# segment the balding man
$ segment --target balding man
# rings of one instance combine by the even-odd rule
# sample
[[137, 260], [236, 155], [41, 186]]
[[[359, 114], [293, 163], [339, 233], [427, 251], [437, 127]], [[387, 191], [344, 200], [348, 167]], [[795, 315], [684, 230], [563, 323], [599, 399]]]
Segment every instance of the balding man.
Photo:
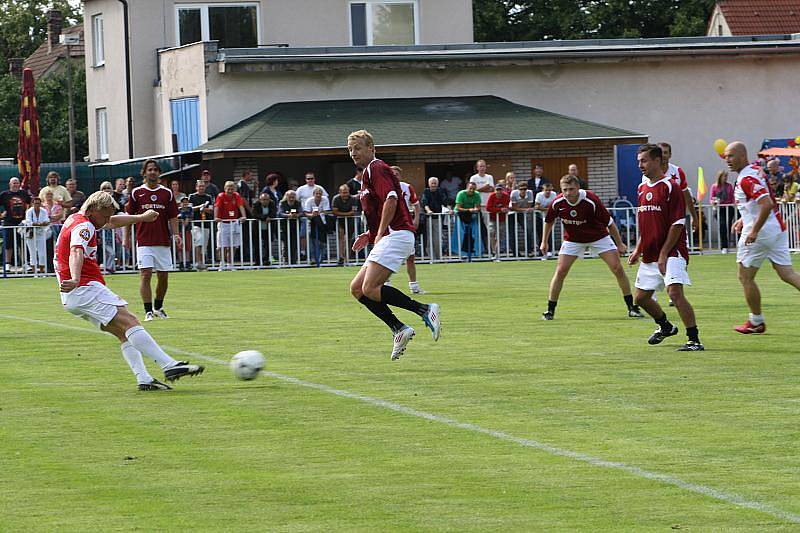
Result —
[[728, 145], [723, 155], [730, 170], [737, 172], [738, 176], [734, 194], [741, 217], [733, 225], [734, 232], [741, 233], [737, 249], [738, 277], [742, 285], [746, 301], [750, 311], [749, 319], [742, 325], [734, 327], [735, 331], [744, 334], [763, 334], [766, 329], [761, 307], [760, 291], [755, 281], [755, 276], [765, 259], [769, 259], [781, 280], [800, 290], [800, 275], [793, 270], [789, 249], [786, 226], [778, 209], [775, 194], [760, 167], [748, 163], [748, 157], [745, 145], [738, 141]]
[[6, 251], [6, 270], [11, 268], [10, 262], [21, 266], [23, 262], [21, 253], [18, 253], [18, 261], [14, 261], [15, 252], [20, 252], [22, 239], [15, 233], [15, 226], [20, 226], [24, 220], [26, 211], [31, 201], [31, 197], [29, 193], [21, 189], [21, 181], [16, 177], [12, 177], [9, 181], [9, 189], [4, 191], [0, 192], [0, 209], [4, 210], [3, 223], [4, 244]]

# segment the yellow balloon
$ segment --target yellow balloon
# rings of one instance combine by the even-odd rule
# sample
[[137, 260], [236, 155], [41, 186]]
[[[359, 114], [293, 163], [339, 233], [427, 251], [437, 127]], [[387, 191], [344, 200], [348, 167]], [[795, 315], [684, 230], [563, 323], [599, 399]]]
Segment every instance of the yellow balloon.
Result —
[[715, 151], [718, 155], [722, 155], [723, 154], [728, 143], [724, 139], [718, 138], [720, 139], [715, 140], [713, 146]]
[[800, 145], [800, 136], [799, 136], [794, 139], [796, 144]]

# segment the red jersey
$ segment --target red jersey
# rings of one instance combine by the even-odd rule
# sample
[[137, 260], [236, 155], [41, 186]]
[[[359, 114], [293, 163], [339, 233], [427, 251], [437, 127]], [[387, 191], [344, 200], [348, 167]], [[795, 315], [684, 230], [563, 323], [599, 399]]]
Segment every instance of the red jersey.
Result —
[[419, 203], [419, 199], [413, 186], [406, 182], [400, 182], [401, 189], [403, 192], [403, 196], [406, 204], [410, 214], [412, 207]]
[[60, 232], [55, 249], [54, 265], [56, 270], [58, 282], [72, 278], [69, 265], [69, 257], [72, 248], [78, 247], [83, 249], [85, 258], [80, 275], [79, 286], [83, 286], [94, 280], [105, 284], [103, 277], [97, 262], [97, 239], [94, 225], [82, 213], [76, 213], [67, 218]]
[[[665, 176], [670, 178], [678, 182], [681, 191], [685, 191], [689, 190], [688, 184], [685, 173], [682, 168], [678, 166], [668, 162], [668, 167], [664, 174]], [[642, 183], [648, 182], [648, 177], [644, 175], [642, 177]]]
[[682, 256], [688, 263], [688, 251], [686, 242], [685, 223], [685, 204], [683, 195], [678, 182], [666, 176], [652, 185], [649, 180], [638, 187], [638, 210], [637, 223], [641, 241], [640, 250], [643, 262], [648, 263], [657, 262], [663, 245], [666, 241], [669, 230], [674, 225], [680, 225], [682, 230], [677, 242], [669, 252], [668, 257]]
[[178, 208], [171, 190], [160, 185], [154, 189], [150, 189], [145, 184], [133, 189], [126, 205], [126, 213], [134, 215], [141, 214], [150, 209], [157, 211], [160, 215], [154, 222], [140, 222], [135, 225], [136, 242], [138, 246], [170, 246], [170, 239], [169, 220], [178, 217]]
[[748, 165], [739, 171], [734, 194], [736, 203], [742, 218], [743, 225], [742, 234], [749, 234], [760, 213], [760, 205], [758, 201], [764, 197], [769, 197], [773, 203], [773, 211], [769, 216], [762, 227], [759, 235], [774, 236], [786, 230], [786, 225], [780, 212], [779, 204], [772, 189], [761, 168], [756, 165]]
[[394, 216], [388, 227], [387, 232], [403, 230], [414, 232], [413, 220], [405, 201], [401, 201], [403, 193], [399, 181], [386, 163], [379, 159], [373, 159], [366, 167], [363, 172], [363, 178], [361, 190], [359, 196], [363, 211], [367, 221], [370, 242], [374, 242], [379, 227], [385, 200], [390, 197], [396, 197], [398, 201]]
[[560, 218], [563, 224], [565, 241], [580, 243], [591, 243], [609, 236], [608, 226], [611, 221], [611, 216], [600, 199], [592, 191], [580, 189], [578, 200], [575, 204], [570, 204], [563, 194], [558, 194], [549, 207], [544, 220], [551, 223]]
[[229, 196], [227, 193], [223, 192], [219, 193], [215, 201], [215, 205], [218, 217], [223, 220], [237, 220], [241, 215], [239, 207], [244, 206], [244, 201], [240, 195], [236, 192]]

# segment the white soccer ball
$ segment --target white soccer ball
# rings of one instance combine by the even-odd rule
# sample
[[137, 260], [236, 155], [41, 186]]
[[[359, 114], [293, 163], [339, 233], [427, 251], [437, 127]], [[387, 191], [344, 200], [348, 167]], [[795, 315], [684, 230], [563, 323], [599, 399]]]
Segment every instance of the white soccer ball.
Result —
[[238, 353], [233, 356], [230, 363], [231, 370], [238, 379], [243, 380], [250, 380], [255, 379], [264, 367], [266, 362], [265, 358], [260, 352], [253, 350], [247, 350]]

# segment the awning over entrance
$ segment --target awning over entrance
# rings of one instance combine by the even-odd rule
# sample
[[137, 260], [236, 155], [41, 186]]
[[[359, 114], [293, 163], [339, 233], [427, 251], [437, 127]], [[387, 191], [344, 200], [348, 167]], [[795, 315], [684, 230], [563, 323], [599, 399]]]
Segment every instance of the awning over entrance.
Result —
[[207, 154], [231, 152], [283, 152], [288, 155], [293, 151], [341, 150], [345, 147], [347, 134], [356, 129], [368, 129], [379, 147], [429, 146], [566, 141], [612, 140], [621, 143], [641, 142], [647, 136], [635, 132], [582, 120], [514, 103], [495, 96], [386, 99], [367, 99], [284, 103], [276, 104], [220, 133], [198, 148]]

